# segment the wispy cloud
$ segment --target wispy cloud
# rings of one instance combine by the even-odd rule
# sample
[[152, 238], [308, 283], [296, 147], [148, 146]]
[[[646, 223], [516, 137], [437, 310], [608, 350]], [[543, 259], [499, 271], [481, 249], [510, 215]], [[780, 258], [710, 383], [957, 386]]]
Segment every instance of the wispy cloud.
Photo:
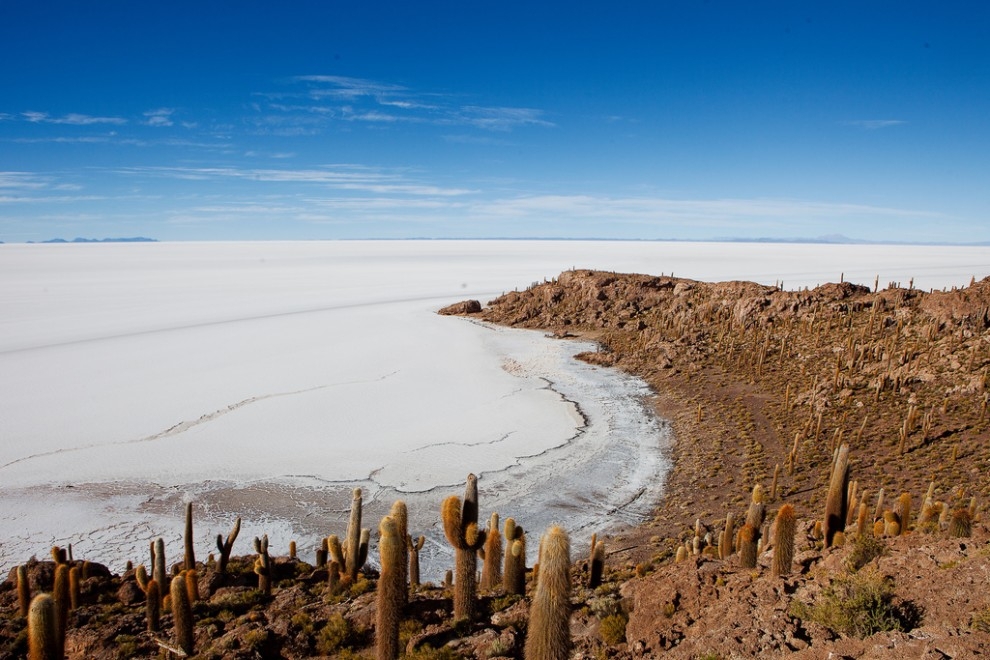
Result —
[[150, 126], [161, 127], [167, 127], [172, 126], [174, 122], [171, 118], [175, 111], [174, 109], [168, 108], [160, 108], [158, 109], [150, 110], [144, 113], [146, 119], [145, 123]]
[[856, 127], [867, 130], [876, 130], [906, 124], [908, 121], [895, 119], [862, 119], [858, 120], [849, 120], [842, 122], [842, 124]]
[[378, 194], [450, 197], [464, 195], [476, 192], [469, 189], [439, 186], [414, 180], [401, 173], [378, 170], [361, 166], [336, 166], [332, 168], [315, 168], [293, 169], [217, 167], [211, 168], [158, 167], [142, 168], [125, 168], [119, 171], [124, 174], [158, 176], [195, 181], [222, 179], [287, 184], [316, 184], [334, 189], [360, 191]]
[[83, 125], [105, 124], [122, 125], [127, 123], [127, 119], [120, 117], [112, 117], [94, 116], [76, 113], [71, 113], [58, 117], [52, 116], [46, 112], [28, 111], [21, 114], [28, 121], [34, 123], [46, 123], [84, 126]]
[[270, 99], [267, 104], [255, 106], [263, 115], [258, 122], [283, 126], [291, 124], [310, 127], [333, 121], [362, 122], [379, 125], [424, 124], [443, 126], [466, 126], [490, 132], [507, 132], [524, 127], [554, 127], [543, 110], [535, 108], [465, 104], [456, 95], [415, 90], [402, 85], [348, 77], [324, 75], [307, 75], [290, 79], [290, 84], [305, 89], [291, 89], [275, 93], [258, 93], [258, 97]]

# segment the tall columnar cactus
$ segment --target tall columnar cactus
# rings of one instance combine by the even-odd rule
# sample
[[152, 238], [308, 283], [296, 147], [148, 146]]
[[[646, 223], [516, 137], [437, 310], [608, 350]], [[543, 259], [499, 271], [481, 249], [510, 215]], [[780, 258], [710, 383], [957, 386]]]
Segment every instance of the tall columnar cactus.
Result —
[[194, 625], [191, 605], [189, 601], [184, 573], [180, 573], [171, 580], [170, 588], [171, 607], [173, 618], [175, 642], [182, 651], [190, 656], [194, 653], [195, 642], [194, 635]]
[[504, 524], [504, 532], [506, 540], [504, 560], [503, 586], [507, 594], [525, 595], [526, 551], [526, 538], [523, 528], [515, 523], [514, 518], [507, 518]]
[[191, 570], [195, 569], [196, 562], [195, 558], [193, 534], [193, 523], [192, 502], [186, 503], [185, 518], [184, 551], [184, 570]]
[[55, 605], [51, 595], [41, 593], [35, 596], [30, 605], [28, 616], [28, 660], [62, 660], [63, 654], [58, 634]]
[[218, 534], [216, 538], [216, 544], [220, 554], [219, 571], [221, 574], [225, 574], [229, 560], [233, 545], [239, 533], [241, 526], [241, 518], [238, 516], [232, 529], [224, 541], [222, 535]]
[[598, 540], [597, 535], [593, 534], [591, 543], [590, 554], [590, 561], [588, 586], [592, 589], [596, 588], [601, 584], [604, 572], [605, 558], [605, 544], [603, 540]]
[[533, 595], [524, 653], [525, 660], [565, 660], [569, 657], [572, 644], [570, 636], [570, 547], [568, 535], [561, 527], [552, 526], [541, 542], [540, 578]]
[[60, 640], [60, 651], [62, 650], [67, 628], [70, 602], [69, 575], [70, 567], [65, 563], [61, 563], [56, 566], [54, 581], [54, 586], [52, 596], [55, 607], [55, 613], [58, 639]]
[[483, 565], [481, 583], [481, 590], [486, 591], [492, 591], [502, 584], [502, 565], [503, 557], [499, 519], [499, 514], [492, 512], [486, 530], [486, 540], [482, 551]]
[[254, 547], [258, 556], [255, 561], [254, 566], [254, 571], [258, 576], [258, 588], [263, 594], [267, 596], [271, 595], [272, 579], [272, 568], [270, 558], [268, 551], [268, 539], [267, 534], [260, 538], [254, 538]]
[[161, 590], [157, 582], [150, 580], [147, 584], [145, 591], [146, 595], [146, 622], [147, 630], [152, 633], [157, 633], [160, 629], [161, 603], [162, 599]]
[[408, 601], [408, 562], [409, 548], [407, 544], [408, 512], [406, 503], [402, 500], [398, 500], [393, 503], [390, 511], [389, 516], [394, 522], [400, 545], [402, 554], [402, 559], [398, 568], [401, 578], [402, 589], [401, 592], [401, 605], [405, 605]]
[[405, 579], [406, 553], [404, 535], [400, 535], [399, 526], [391, 516], [385, 516], [379, 525], [380, 537], [379, 548], [381, 569], [376, 596], [376, 618], [375, 631], [376, 659], [381, 660], [393, 660], [399, 656], [399, 626], [401, 610], [406, 600], [407, 592]]
[[414, 543], [411, 537], [407, 535], [407, 544], [410, 549], [409, 569], [410, 579], [410, 584], [414, 589], [420, 585], [420, 553], [425, 543], [425, 537], [421, 535]]
[[29, 612], [31, 601], [31, 596], [30, 583], [27, 569], [27, 565], [18, 565], [16, 574], [17, 578], [17, 586], [19, 610], [21, 616], [26, 618]]
[[950, 537], [955, 538], [965, 538], [971, 536], [972, 522], [972, 518], [969, 508], [963, 507], [955, 510], [951, 516], [948, 531]]
[[454, 619], [473, 619], [476, 608], [476, 592], [477, 550], [482, 547], [485, 541], [485, 532], [478, 528], [478, 502], [477, 479], [475, 475], [468, 474], [463, 504], [458, 496], [451, 496], [444, 500], [441, 511], [445, 534], [448, 541], [455, 549]]
[[344, 571], [352, 582], [356, 581], [358, 572], [364, 562], [358, 563], [361, 546], [362, 492], [360, 488], [355, 488], [353, 492], [351, 510], [346, 535], [346, 553], [344, 559]]
[[900, 520], [900, 534], [902, 535], [907, 533], [912, 511], [912, 500], [910, 492], [903, 492], [898, 501], [897, 510], [898, 516]]
[[794, 506], [785, 503], [779, 510], [776, 518], [775, 525], [772, 571], [772, 576], [785, 576], [790, 574], [793, 561], [796, 524], [796, 516]]
[[838, 450], [832, 469], [826, 503], [823, 528], [824, 532], [824, 547], [830, 547], [833, 543], [835, 533], [844, 530], [847, 512], [847, 493], [849, 474], [849, 448], [848, 444], [842, 444]]
[[739, 546], [740, 560], [740, 566], [744, 568], [755, 568], [757, 561], [757, 532], [748, 522], [740, 529], [738, 542]]
[[68, 575], [69, 597], [69, 610], [76, 610], [79, 606], [81, 592], [80, 585], [80, 580], [81, 568], [78, 566], [72, 566], [69, 570]]
[[164, 540], [160, 537], [153, 543], [152, 560], [152, 578], [161, 586], [169, 583], [166, 571], [166, 564], [164, 546]]
[[718, 550], [719, 558], [724, 560], [729, 558], [733, 550], [733, 541], [735, 536], [734, 521], [733, 513], [729, 512], [726, 517], [725, 527], [719, 536], [719, 545]]

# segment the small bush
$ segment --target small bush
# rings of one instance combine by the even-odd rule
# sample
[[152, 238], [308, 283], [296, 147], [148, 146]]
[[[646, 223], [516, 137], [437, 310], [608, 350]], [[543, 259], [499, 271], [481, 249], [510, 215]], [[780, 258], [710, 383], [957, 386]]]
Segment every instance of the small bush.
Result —
[[600, 623], [600, 636], [605, 643], [611, 645], [616, 645], [625, 642], [626, 628], [629, 619], [622, 613], [608, 616], [602, 619]]
[[791, 613], [798, 617], [812, 620], [838, 633], [863, 638], [881, 631], [906, 631], [915, 625], [919, 613], [908, 604], [894, 605], [893, 580], [872, 571], [861, 571], [850, 575], [839, 577], [823, 590], [817, 601], [810, 606], [796, 601]]
[[990, 633], [990, 608], [986, 608], [977, 612], [972, 615], [970, 626], [975, 630], [986, 633]]
[[350, 624], [339, 612], [335, 612], [329, 618], [317, 637], [317, 651], [323, 655], [331, 655], [352, 644], [356, 635]]
[[866, 565], [875, 558], [883, 555], [886, 551], [886, 545], [884, 541], [869, 534], [865, 534], [855, 536], [851, 544], [851, 548], [846, 558], [846, 564], [851, 571], [857, 571]]

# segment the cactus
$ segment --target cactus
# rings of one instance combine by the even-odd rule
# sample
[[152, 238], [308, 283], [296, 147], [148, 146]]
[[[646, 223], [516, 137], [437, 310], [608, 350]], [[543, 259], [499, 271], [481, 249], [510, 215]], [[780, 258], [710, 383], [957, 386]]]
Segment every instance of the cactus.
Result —
[[589, 578], [588, 586], [593, 589], [597, 587], [601, 584], [604, 571], [605, 557], [605, 546], [604, 541], [597, 540], [597, 536], [593, 534], [591, 546]]
[[503, 554], [498, 513], [492, 513], [487, 527], [485, 544], [482, 552], [483, 564], [481, 583], [481, 590], [486, 591], [492, 591], [502, 584], [502, 568]]
[[524, 653], [525, 660], [565, 660], [570, 656], [571, 644], [569, 620], [570, 616], [570, 547], [568, 535], [562, 528], [555, 526], [549, 529], [542, 543], [541, 575], [533, 595]]
[[267, 534], [260, 538], [255, 537], [254, 542], [254, 547], [258, 556], [255, 561], [254, 566], [254, 571], [258, 576], [258, 589], [266, 596], [271, 596], [272, 578], [272, 571], [270, 557], [268, 551], [268, 539]]
[[191, 570], [195, 569], [196, 563], [194, 550], [193, 525], [192, 502], [186, 503], [185, 518], [184, 551], [184, 570]]
[[69, 573], [70, 569], [67, 563], [60, 563], [56, 567], [52, 597], [54, 603], [57, 632], [57, 636], [60, 641], [59, 649], [62, 650], [66, 633], [68, 620], [68, 615], [70, 603], [69, 584]]
[[239, 533], [241, 525], [241, 518], [238, 516], [231, 531], [227, 537], [225, 542], [219, 533], [216, 538], [216, 544], [220, 554], [219, 567], [219, 573], [225, 574], [229, 560], [233, 545]]
[[394, 522], [396, 526], [396, 532], [398, 536], [398, 542], [401, 547], [402, 558], [398, 568], [401, 579], [402, 588], [401, 591], [401, 605], [405, 606], [408, 601], [408, 563], [409, 547], [407, 544], [408, 513], [406, 503], [401, 500], [396, 500], [390, 510], [389, 516]]
[[[348, 578], [353, 582], [357, 581], [357, 575], [364, 562], [359, 560], [361, 552], [361, 540], [362, 530], [361, 526], [362, 510], [362, 492], [360, 488], [354, 488], [352, 496], [352, 502], [346, 536], [346, 545], [342, 565]], [[365, 557], [367, 552], [365, 544]]]
[[160, 586], [168, 583], [163, 539], [160, 537], [153, 542], [152, 559], [152, 577]]
[[725, 527], [719, 536], [719, 558], [724, 560], [729, 558], [732, 553], [733, 538], [735, 533], [734, 526], [734, 518], [731, 512], [726, 515]]
[[31, 603], [31, 596], [30, 583], [26, 565], [19, 565], [16, 572], [17, 580], [17, 588], [19, 608], [19, 612], [21, 616], [27, 618]]
[[912, 509], [912, 499], [910, 493], [904, 491], [898, 500], [897, 511], [900, 522], [900, 534], [902, 535], [907, 533]]
[[188, 596], [191, 605], [195, 603], [199, 598], [198, 583], [198, 575], [195, 569], [191, 570], [184, 571]]
[[743, 568], [755, 568], [757, 561], [757, 532], [748, 522], [740, 528], [739, 539], [740, 566]]
[[414, 588], [420, 586], [420, 552], [425, 543], [425, 537], [421, 535], [414, 543], [411, 536], [407, 536], [407, 544], [410, 549], [409, 577], [410, 585]]
[[827, 497], [823, 527], [825, 548], [832, 545], [835, 533], [844, 530], [847, 513], [847, 492], [849, 476], [849, 447], [846, 443], [839, 447], [832, 469]]
[[47, 594], [38, 594], [31, 602], [28, 614], [28, 660], [61, 660], [63, 655], [58, 633], [55, 604], [51, 596]]
[[74, 610], [79, 607], [80, 593], [80, 574], [81, 570], [79, 566], [72, 566], [69, 570], [68, 576], [69, 598], [69, 606], [70, 610]]
[[147, 583], [146, 596], [146, 620], [147, 630], [152, 633], [160, 631], [161, 597], [160, 588], [157, 582], [152, 580]]
[[171, 580], [170, 587], [171, 608], [173, 619], [175, 641], [180, 649], [189, 656], [193, 655], [195, 646], [193, 617], [191, 605], [188, 598], [188, 593], [184, 574], [180, 573]]
[[793, 561], [796, 524], [796, 514], [793, 506], [785, 503], [779, 510], [776, 518], [775, 525], [772, 571], [773, 576], [785, 576], [790, 574]]
[[327, 566], [327, 589], [332, 594], [336, 593], [340, 585], [341, 565], [336, 561], [332, 559]]
[[684, 561], [689, 557], [688, 553], [686, 549], [683, 545], [679, 545], [676, 552], [675, 561], [678, 563]]
[[882, 535], [891, 537], [900, 535], [901, 531], [901, 526], [899, 518], [896, 513], [886, 509], [883, 514], [883, 520], [884, 526]]
[[951, 538], [965, 538], [971, 536], [972, 518], [968, 507], [956, 509], [952, 514], [949, 525], [948, 533]]
[[868, 529], [868, 506], [864, 501], [860, 501], [857, 519], [857, 537], [865, 537]]
[[327, 537], [321, 538], [321, 546], [316, 552], [316, 568], [323, 568], [327, 563], [329, 550]]
[[294, 560], [297, 559], [297, 545], [295, 540], [291, 540], [289, 544], [289, 557]]
[[404, 536], [400, 535], [398, 523], [390, 515], [381, 520], [379, 547], [381, 570], [376, 593], [376, 615], [375, 634], [376, 656], [377, 660], [393, 660], [399, 656], [399, 628], [400, 614], [407, 595], [405, 580], [406, 553]]
[[447, 540], [455, 548], [454, 619], [473, 619], [475, 614], [477, 551], [485, 543], [485, 532], [477, 526], [478, 504], [477, 479], [474, 474], [468, 474], [463, 504], [458, 496], [451, 496], [444, 500], [441, 511], [444, 529]]
[[504, 533], [506, 541], [504, 556], [503, 587], [507, 594], [525, 595], [525, 563], [526, 559], [525, 544], [525, 533], [521, 526], [516, 525], [513, 518], [507, 518], [504, 524]]

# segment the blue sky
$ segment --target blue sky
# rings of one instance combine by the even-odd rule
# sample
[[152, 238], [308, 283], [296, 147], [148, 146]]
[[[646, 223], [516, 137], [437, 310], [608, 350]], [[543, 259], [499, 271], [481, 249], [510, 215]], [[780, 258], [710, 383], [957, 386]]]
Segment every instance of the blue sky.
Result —
[[459, 237], [679, 238], [844, 236], [924, 242], [990, 242], [990, 10], [981, 3], [923, 2], [798, 3], [794, 2], [441, 3], [241, 2], [237, 3], [51, 2], [0, 0], [0, 240], [13, 242], [62, 237], [147, 236], [167, 240]]

